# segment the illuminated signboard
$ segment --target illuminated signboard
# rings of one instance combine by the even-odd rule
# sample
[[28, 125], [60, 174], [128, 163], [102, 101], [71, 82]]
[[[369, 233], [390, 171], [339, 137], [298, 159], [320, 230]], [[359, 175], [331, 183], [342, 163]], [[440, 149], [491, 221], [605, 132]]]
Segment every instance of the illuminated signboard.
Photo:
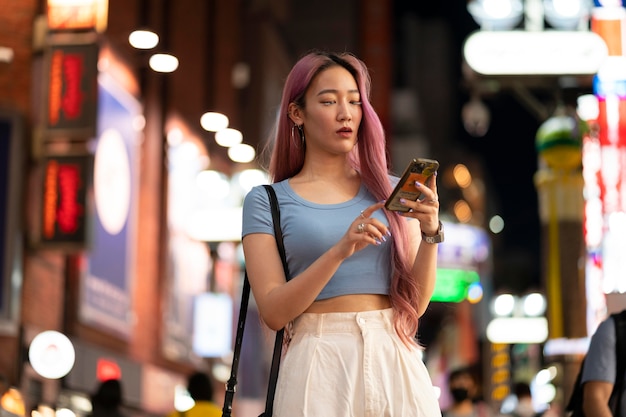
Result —
[[87, 234], [88, 230], [87, 219], [88, 215], [87, 199], [89, 183], [92, 173], [93, 157], [89, 155], [81, 155], [77, 156], [49, 156], [44, 159], [43, 170], [43, 181], [42, 200], [40, 216], [39, 244], [44, 245], [85, 247], [87, 243]]
[[81, 44], [77, 45], [52, 45], [47, 52], [47, 78], [45, 107], [45, 128], [48, 136], [81, 137], [87, 139], [95, 136], [97, 104], [97, 66], [98, 48], [96, 44]]
[[588, 75], [596, 73], [606, 58], [608, 53], [606, 45], [600, 36], [592, 32], [576, 31], [543, 31], [539, 32], [519, 31], [479, 31], [470, 35], [466, 40], [463, 51], [465, 59], [470, 67], [479, 74], [488, 75]]
[[485, 230], [472, 225], [451, 223], [445, 222], [446, 241], [438, 245], [438, 253], [437, 277], [434, 292], [431, 300], [441, 302], [460, 302], [468, 298], [471, 288], [476, 285], [481, 285], [481, 273], [487, 269], [491, 251], [489, 238]]
[[49, 29], [55, 31], [80, 30], [96, 29], [99, 32], [104, 32], [107, 24], [108, 6], [108, 0], [47, 0], [47, 21]]

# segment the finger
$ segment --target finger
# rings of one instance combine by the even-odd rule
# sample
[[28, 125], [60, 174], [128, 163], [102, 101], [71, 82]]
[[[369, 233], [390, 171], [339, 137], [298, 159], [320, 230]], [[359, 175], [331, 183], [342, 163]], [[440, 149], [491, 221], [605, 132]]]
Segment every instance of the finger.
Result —
[[428, 178], [427, 183], [428, 183], [427, 186], [436, 193], [437, 191], [437, 185], [436, 181], [437, 173], [436, 171], [433, 175]]
[[439, 201], [436, 195], [433, 194], [432, 198], [426, 198], [422, 200], [419, 201], [420, 205], [428, 205], [436, 207], [440, 206], [439, 205]]
[[[361, 223], [357, 226], [357, 232], [362, 229], [364, 234], [368, 235], [374, 240], [376, 244], [380, 244], [382, 242], [386, 242], [387, 238], [391, 236], [391, 233], [386, 225], [385, 225], [380, 221], [376, 219], [372, 218], [367, 220], [369, 221]], [[361, 228], [361, 224], [364, 226]]]
[[374, 204], [361, 211], [360, 216], [361, 219], [365, 218], [369, 218], [374, 212], [380, 209], [384, 206], [384, 202], [380, 202], [375, 204]]

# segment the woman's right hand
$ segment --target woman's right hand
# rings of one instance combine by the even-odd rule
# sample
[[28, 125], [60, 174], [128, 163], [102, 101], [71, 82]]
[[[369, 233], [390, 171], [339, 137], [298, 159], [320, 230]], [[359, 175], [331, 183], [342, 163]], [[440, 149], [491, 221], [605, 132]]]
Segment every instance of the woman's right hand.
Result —
[[389, 229], [380, 220], [370, 217], [374, 212], [384, 207], [384, 202], [380, 202], [370, 206], [361, 212], [359, 216], [352, 222], [344, 235], [339, 242], [335, 245], [338, 253], [345, 259], [369, 245], [379, 245], [391, 236]]

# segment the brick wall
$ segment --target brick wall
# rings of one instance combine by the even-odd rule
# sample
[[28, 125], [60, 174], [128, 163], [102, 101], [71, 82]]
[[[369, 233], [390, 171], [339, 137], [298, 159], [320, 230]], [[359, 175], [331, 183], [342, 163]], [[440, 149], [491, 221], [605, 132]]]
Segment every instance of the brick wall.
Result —
[[0, 106], [6, 108], [16, 108], [26, 116], [31, 116], [31, 92], [32, 76], [31, 69], [33, 57], [32, 49], [33, 25], [37, 11], [37, 0], [0, 0], [0, 46], [12, 48], [15, 55], [10, 63], [0, 62]]

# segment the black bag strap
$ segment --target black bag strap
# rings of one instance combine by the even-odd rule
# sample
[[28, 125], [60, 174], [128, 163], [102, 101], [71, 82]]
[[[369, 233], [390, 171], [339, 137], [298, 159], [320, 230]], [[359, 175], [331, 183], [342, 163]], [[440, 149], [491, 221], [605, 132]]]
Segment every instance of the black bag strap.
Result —
[[[284, 332], [284, 328], [276, 332], [276, 335], [268, 384], [265, 412], [259, 417], [271, 417], [273, 412], [273, 406], [276, 387], [282, 351]], [[271, 185], [264, 185], [268, 194], [271, 203], [274, 232], [277, 245], [281, 258], [286, 279], [289, 280], [290, 278], [286, 257], [280, 220], [280, 213], [278, 201], [274, 190]]]
[[[245, 272], [241, 303], [231, 370], [231, 375], [227, 383], [225, 395], [224, 404], [222, 411], [222, 417], [230, 417], [232, 412], [232, 402], [236, 389], [239, 358], [242, 344], [250, 292], [250, 287], [247, 272]], [[284, 329], [282, 329], [276, 332], [276, 336], [271, 365], [265, 411], [260, 417], [271, 417], [273, 410], [273, 404], [282, 350]], [[286, 279], [290, 280], [286, 259], [280, 220], [280, 212], [277, 198], [274, 190], [271, 185], [264, 185], [269, 197], [276, 242], [281, 258]]]
[[240, 309], [232, 361], [231, 374], [229, 380], [227, 381], [223, 407], [222, 412], [222, 417], [230, 417], [232, 412], [232, 405], [233, 399], [236, 389], [239, 360], [242, 344], [248, 305], [250, 288], [246, 271], [245, 275], [242, 292]]
[[615, 416], [620, 416], [621, 408], [621, 402], [623, 389], [624, 379], [626, 371], [626, 359], [623, 353], [626, 351], [626, 310], [612, 315], [615, 327], [616, 339], [615, 347], [616, 363], [616, 379], [609, 402], [612, 406]]

